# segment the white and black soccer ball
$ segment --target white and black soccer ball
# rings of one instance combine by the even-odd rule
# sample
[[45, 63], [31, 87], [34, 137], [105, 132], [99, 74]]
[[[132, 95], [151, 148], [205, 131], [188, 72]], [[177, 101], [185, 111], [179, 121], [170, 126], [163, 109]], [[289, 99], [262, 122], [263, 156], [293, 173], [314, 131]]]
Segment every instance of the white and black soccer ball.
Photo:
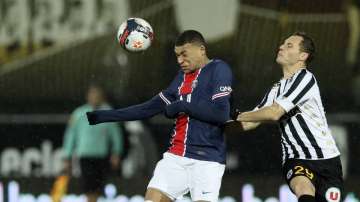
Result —
[[148, 22], [141, 18], [130, 18], [123, 22], [118, 29], [117, 38], [118, 41], [122, 47], [126, 50], [133, 52], [143, 51], [150, 47], [152, 42], [154, 38], [154, 34], [153, 30], [151, 26]]

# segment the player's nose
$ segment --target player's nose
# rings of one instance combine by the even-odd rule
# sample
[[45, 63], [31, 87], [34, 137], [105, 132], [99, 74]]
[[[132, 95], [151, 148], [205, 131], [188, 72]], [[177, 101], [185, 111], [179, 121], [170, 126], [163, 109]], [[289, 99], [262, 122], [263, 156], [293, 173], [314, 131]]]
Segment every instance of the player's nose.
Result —
[[182, 57], [177, 57], [177, 60], [178, 64], [182, 65], [180, 64], [182, 64], [184, 60], [183, 61]]
[[284, 49], [284, 45], [282, 45], [284, 44], [280, 45], [278, 51], [280, 51]]

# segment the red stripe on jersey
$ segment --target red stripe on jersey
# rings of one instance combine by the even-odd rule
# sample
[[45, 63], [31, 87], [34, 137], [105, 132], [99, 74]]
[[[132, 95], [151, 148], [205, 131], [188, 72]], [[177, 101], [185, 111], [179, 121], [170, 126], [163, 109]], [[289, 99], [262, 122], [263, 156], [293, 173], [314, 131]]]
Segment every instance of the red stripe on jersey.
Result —
[[[186, 115], [181, 115], [177, 117], [175, 124], [175, 130], [171, 143], [172, 144], [169, 150], [169, 152], [170, 152], [177, 155], [184, 156], [185, 154], [186, 149], [187, 129], [188, 131], [189, 117]], [[187, 94], [191, 94], [193, 90], [193, 81], [197, 78], [199, 74], [201, 69], [199, 69], [192, 73], [186, 74], [184, 75], [184, 79], [179, 89], [179, 94], [182, 95], [186, 96]], [[182, 98], [186, 100], [186, 97]]]
[[185, 149], [185, 141], [184, 141], [186, 137], [188, 121], [188, 116], [186, 115], [182, 115], [178, 117], [176, 121], [175, 132], [171, 143], [172, 145], [168, 152], [170, 152], [177, 155], [183, 156]]
[[200, 71], [198, 70], [192, 73], [186, 74], [185, 73], [185, 77], [184, 80], [180, 89], [180, 95], [183, 95], [192, 93], [193, 87], [192, 89], [193, 83], [193, 82], [197, 77]]

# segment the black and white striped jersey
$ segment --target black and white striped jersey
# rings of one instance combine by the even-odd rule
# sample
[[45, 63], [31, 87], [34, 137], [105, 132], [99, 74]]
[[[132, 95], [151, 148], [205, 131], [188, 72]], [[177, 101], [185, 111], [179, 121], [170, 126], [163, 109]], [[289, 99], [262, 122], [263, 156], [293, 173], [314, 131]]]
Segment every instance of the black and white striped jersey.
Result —
[[299, 70], [290, 79], [282, 79], [277, 83], [272, 86], [256, 109], [266, 106], [270, 106], [275, 102], [279, 104], [287, 112], [279, 121], [279, 126], [281, 134], [281, 141], [283, 157], [283, 162], [289, 158], [314, 160], [321, 159], [327, 159], [335, 157], [340, 154], [328, 126], [317, 82], [313, 74], [304, 68]]

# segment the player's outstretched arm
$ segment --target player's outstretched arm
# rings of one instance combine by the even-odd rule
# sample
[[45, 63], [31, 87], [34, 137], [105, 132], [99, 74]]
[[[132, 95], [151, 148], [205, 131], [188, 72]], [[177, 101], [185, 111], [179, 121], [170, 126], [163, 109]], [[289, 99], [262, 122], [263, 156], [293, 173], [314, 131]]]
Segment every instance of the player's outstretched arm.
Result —
[[231, 120], [227, 122], [226, 125], [225, 124], [227, 130], [234, 130], [239, 131], [239, 132], [252, 130], [257, 128], [261, 123], [259, 122], [242, 122]]
[[231, 114], [231, 116], [232, 120], [227, 121], [226, 124], [226, 128], [229, 129], [233, 129], [243, 131], [247, 131], [255, 129], [262, 123], [260, 122], [249, 122], [237, 121], [237, 117], [241, 114], [241, 111], [239, 109], [235, 109]]
[[237, 117], [237, 121], [244, 122], [261, 122], [278, 121], [286, 112], [280, 105], [275, 102], [275, 103], [270, 106], [268, 106], [261, 108], [257, 110], [240, 113]]
[[87, 112], [86, 114], [90, 125], [93, 125], [106, 122], [130, 121], [135, 120], [139, 120], [148, 118], [160, 113], [163, 112], [165, 105], [166, 105], [158, 95], [150, 100], [144, 103], [137, 105], [135, 105], [125, 108], [113, 110], [98, 110], [91, 112]]

